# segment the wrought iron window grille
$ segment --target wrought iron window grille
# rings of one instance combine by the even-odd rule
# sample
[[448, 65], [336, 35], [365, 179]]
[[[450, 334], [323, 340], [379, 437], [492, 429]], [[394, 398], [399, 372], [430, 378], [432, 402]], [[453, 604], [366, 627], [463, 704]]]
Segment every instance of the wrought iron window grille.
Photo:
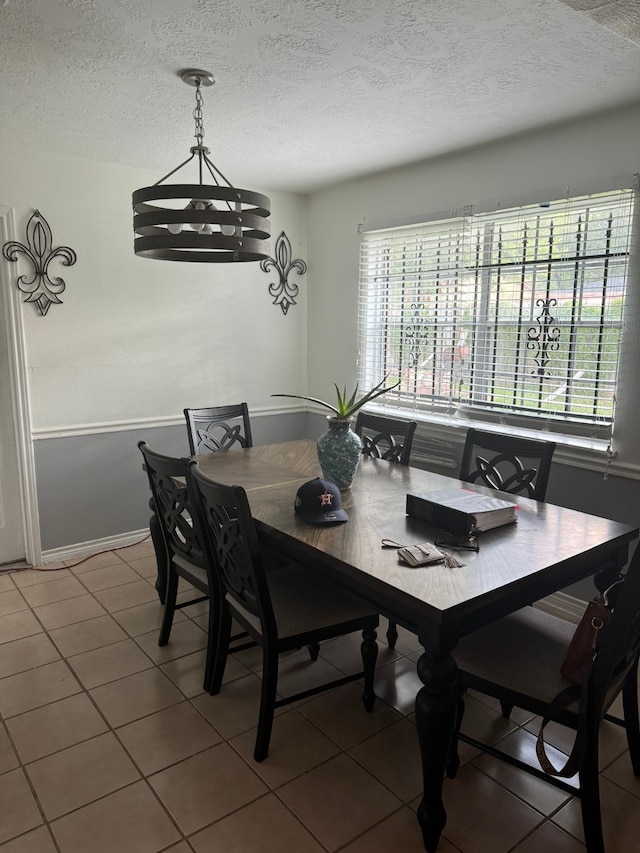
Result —
[[387, 396], [385, 404], [402, 409], [456, 413], [487, 412], [507, 423], [514, 417], [556, 423], [563, 432], [609, 437], [613, 425], [633, 215], [637, 191], [626, 190], [483, 214], [470, 213], [444, 221], [364, 233], [361, 240], [359, 315], [360, 381], [364, 384], [381, 372], [401, 379], [401, 385]]

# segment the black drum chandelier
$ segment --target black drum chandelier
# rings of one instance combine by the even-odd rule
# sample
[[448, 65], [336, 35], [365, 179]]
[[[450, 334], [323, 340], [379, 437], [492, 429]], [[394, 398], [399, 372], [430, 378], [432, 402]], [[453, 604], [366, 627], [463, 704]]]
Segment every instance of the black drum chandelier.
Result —
[[[194, 262], [236, 262], [259, 261], [269, 257], [270, 215], [270, 200], [267, 196], [244, 189], [235, 188], [209, 159], [209, 149], [203, 145], [204, 133], [201, 87], [214, 85], [214, 77], [208, 72], [189, 68], [180, 74], [183, 81], [196, 88], [194, 113], [196, 145], [190, 148], [190, 157], [150, 187], [141, 188], [132, 194], [135, 233], [134, 248], [136, 255], [163, 260]], [[166, 180], [195, 159], [198, 167], [198, 184], [164, 184]], [[203, 175], [207, 181], [210, 175], [213, 183], [203, 183]]]

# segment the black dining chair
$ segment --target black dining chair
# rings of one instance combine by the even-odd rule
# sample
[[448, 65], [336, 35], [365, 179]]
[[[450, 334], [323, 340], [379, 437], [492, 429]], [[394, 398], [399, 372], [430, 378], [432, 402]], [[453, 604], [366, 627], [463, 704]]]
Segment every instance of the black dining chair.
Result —
[[[169, 457], [153, 451], [145, 441], [138, 441], [138, 447], [142, 454], [155, 508], [155, 513], [167, 558], [166, 562], [167, 572], [163, 618], [158, 641], [159, 646], [165, 646], [169, 642], [175, 611], [206, 600], [209, 604], [207, 651], [203, 684], [204, 690], [209, 691], [214, 661], [214, 646], [217, 640], [221, 618], [222, 597], [217, 574], [213, 572], [207, 558], [201, 532], [193, 523], [192, 497], [186, 483], [190, 459]], [[178, 603], [177, 596], [180, 577], [202, 594]], [[247, 637], [247, 633], [241, 632], [231, 637], [229, 641], [234, 643], [233, 652], [255, 645], [253, 641], [241, 644], [237, 642]]]
[[[476, 483], [507, 493], [520, 495], [540, 501], [545, 501], [552, 460], [556, 447], [556, 442], [503, 434], [468, 428], [459, 473], [460, 479], [465, 482]], [[505, 699], [502, 708], [504, 714], [508, 715], [511, 710]]]
[[229, 449], [236, 446], [243, 448], [252, 446], [251, 426], [247, 403], [243, 402], [238, 404], [203, 408], [184, 408], [184, 415], [186, 419], [190, 451], [191, 455], [195, 455]]
[[[372, 711], [375, 702], [374, 677], [377, 654], [376, 631], [378, 617], [366, 603], [345, 589], [299, 563], [290, 562], [266, 572], [264, 560], [246, 493], [242, 487], [224, 485], [207, 478], [193, 460], [189, 474], [198, 495], [197, 521], [202, 527], [209, 560], [219, 573], [219, 582], [224, 591], [226, 607], [222, 609], [221, 629], [215, 653], [210, 692], [216, 694], [220, 688], [225, 668], [231, 620], [232, 616], [263, 649], [262, 690], [254, 757], [256, 761], [263, 761], [268, 753], [275, 708], [358, 679], [364, 679], [363, 700], [366, 711]], [[363, 640], [361, 646], [363, 671], [277, 700], [278, 654], [354, 632], [362, 630]]]
[[555, 442], [527, 438], [484, 431], [470, 427], [467, 432], [461, 463], [459, 476], [462, 481], [479, 484], [501, 491], [525, 496], [540, 501], [544, 501], [551, 468], [552, 458], [556, 448]]
[[354, 431], [361, 438], [363, 455], [383, 459], [405, 465], [409, 464], [412, 447], [413, 438], [418, 422], [398, 419], [360, 411], [357, 417]]
[[[584, 832], [587, 853], [604, 853], [599, 784], [598, 746], [601, 723], [606, 720], [625, 727], [631, 765], [635, 777], [640, 776], [640, 733], [638, 709], [637, 671], [640, 648], [640, 549], [636, 548], [623, 583], [619, 585], [611, 619], [599, 633], [596, 656], [587, 682], [581, 687], [563, 679], [560, 669], [576, 625], [532, 607], [527, 607], [463, 638], [453, 651], [460, 670], [461, 686], [498, 699], [503, 706], [521, 708], [574, 730], [576, 735], [570, 766], [564, 768], [567, 776], [577, 768], [578, 788], [552, 774], [560, 768], [547, 768], [543, 752], [540, 769], [457, 731], [446, 774], [453, 778], [458, 768], [457, 738], [510, 763], [580, 797]], [[618, 694], [622, 697], [623, 720], [608, 713]], [[458, 729], [464, 724], [464, 699], [459, 699]]]
[[[398, 419], [360, 411], [357, 417], [354, 431], [362, 439], [362, 452], [364, 456], [382, 459], [404, 465], [409, 464], [414, 434], [417, 426], [417, 422]], [[394, 620], [388, 619], [387, 641], [390, 648], [394, 648], [398, 637], [397, 626]]]

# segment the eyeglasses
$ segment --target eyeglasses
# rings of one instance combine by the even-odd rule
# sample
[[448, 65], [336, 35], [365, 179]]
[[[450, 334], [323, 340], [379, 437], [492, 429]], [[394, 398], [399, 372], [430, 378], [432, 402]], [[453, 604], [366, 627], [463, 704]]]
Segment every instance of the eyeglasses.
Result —
[[440, 530], [434, 542], [436, 547], [443, 547], [451, 550], [470, 551], [479, 552], [479, 544], [477, 538], [472, 535], [463, 536], [454, 534]]

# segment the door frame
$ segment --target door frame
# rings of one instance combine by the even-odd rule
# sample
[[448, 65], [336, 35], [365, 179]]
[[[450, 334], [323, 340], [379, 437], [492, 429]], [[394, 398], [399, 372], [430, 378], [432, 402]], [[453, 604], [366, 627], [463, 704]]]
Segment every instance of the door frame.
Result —
[[[16, 443], [24, 545], [26, 562], [33, 566], [41, 565], [42, 555], [33, 445], [26, 351], [20, 298], [19, 293], [12, 280], [16, 271], [16, 265], [7, 261], [0, 252], [0, 308], [4, 317], [4, 331], [7, 341], [10, 381], [10, 399]], [[16, 239], [15, 217], [13, 208], [0, 204], [0, 248], [8, 241]]]

